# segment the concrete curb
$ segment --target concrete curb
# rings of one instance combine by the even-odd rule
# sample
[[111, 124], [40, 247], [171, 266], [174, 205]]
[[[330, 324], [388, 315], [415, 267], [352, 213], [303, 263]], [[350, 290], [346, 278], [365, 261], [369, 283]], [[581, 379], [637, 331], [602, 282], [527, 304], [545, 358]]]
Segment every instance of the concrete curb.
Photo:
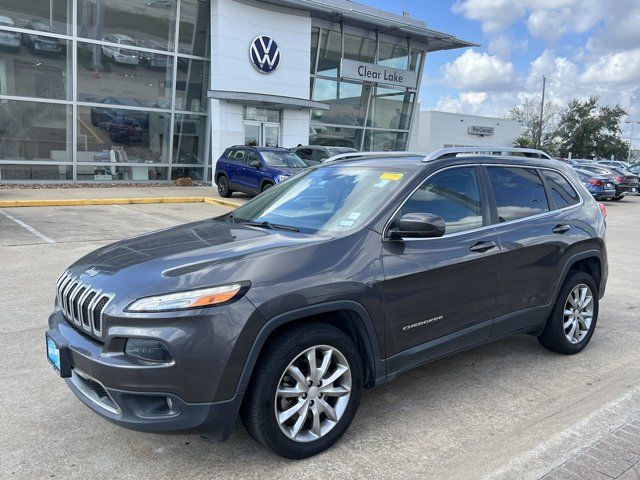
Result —
[[34, 207], [57, 206], [84, 206], [107, 205], [139, 204], [178, 203], [203, 203], [226, 206], [235, 208], [241, 206], [241, 204], [211, 197], [133, 197], [131, 198], [77, 199], [34, 200], [8, 200], [0, 201], [0, 208], [5, 207]]

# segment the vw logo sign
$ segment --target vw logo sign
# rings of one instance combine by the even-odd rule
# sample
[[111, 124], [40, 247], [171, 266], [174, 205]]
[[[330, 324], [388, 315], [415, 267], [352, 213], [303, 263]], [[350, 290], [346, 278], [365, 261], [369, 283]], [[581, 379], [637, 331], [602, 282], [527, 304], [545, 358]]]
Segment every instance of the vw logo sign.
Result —
[[273, 39], [266, 35], [260, 35], [252, 41], [249, 51], [252, 63], [258, 71], [264, 74], [270, 73], [276, 70], [280, 62], [280, 51], [278, 45]]

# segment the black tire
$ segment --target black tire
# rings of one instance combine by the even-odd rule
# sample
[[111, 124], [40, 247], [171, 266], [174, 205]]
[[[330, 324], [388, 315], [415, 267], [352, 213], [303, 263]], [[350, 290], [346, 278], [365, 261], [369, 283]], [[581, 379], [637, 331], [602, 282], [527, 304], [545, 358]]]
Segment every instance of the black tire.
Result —
[[[589, 342], [595, 330], [598, 316], [599, 306], [598, 291], [594, 280], [588, 273], [574, 271], [569, 273], [557, 297], [556, 302], [544, 329], [538, 339], [543, 346], [552, 351], [564, 354], [575, 354], [583, 350]], [[592, 320], [587, 334], [578, 343], [573, 343], [566, 337], [564, 326], [564, 312], [566, 303], [571, 292], [579, 285], [586, 285], [589, 289], [593, 299], [592, 314]]]
[[613, 201], [620, 201], [625, 197], [623, 196], [617, 196], [612, 198]]
[[270, 182], [266, 182], [262, 185], [261, 192], [263, 192], [270, 188], [274, 186], [274, 184]]
[[[363, 378], [361, 358], [352, 340], [344, 332], [333, 326], [322, 323], [306, 323], [286, 331], [268, 343], [261, 355], [254, 370], [250, 386], [246, 394], [241, 412], [241, 418], [247, 430], [256, 440], [282, 457], [293, 459], [303, 459], [317, 454], [329, 448], [339, 440], [349, 426], [356, 413], [361, 397]], [[318, 438], [303, 442], [292, 439], [283, 432], [276, 418], [276, 391], [288, 367], [299, 355], [312, 347], [327, 346], [339, 351], [347, 361], [351, 375], [351, 388], [349, 397], [342, 415], [329, 431]], [[313, 414], [305, 413], [306, 421], [313, 422]], [[310, 392], [308, 400], [312, 404]]]
[[230, 188], [228, 180], [226, 175], [219, 175], [217, 182], [217, 186], [219, 195], [224, 198], [228, 198], [232, 196], [233, 192]]

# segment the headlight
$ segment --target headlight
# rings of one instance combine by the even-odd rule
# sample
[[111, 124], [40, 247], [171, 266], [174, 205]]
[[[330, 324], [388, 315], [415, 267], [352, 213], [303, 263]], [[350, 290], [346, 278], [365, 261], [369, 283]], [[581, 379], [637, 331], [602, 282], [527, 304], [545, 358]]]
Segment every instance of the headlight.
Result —
[[287, 175], [279, 175], [276, 177], [276, 181], [279, 183], [284, 181], [290, 177]]
[[235, 297], [242, 289], [244, 285], [238, 284], [229, 285], [188, 291], [142, 298], [135, 301], [125, 309], [130, 312], [158, 312], [206, 307], [224, 303], [229, 301]]

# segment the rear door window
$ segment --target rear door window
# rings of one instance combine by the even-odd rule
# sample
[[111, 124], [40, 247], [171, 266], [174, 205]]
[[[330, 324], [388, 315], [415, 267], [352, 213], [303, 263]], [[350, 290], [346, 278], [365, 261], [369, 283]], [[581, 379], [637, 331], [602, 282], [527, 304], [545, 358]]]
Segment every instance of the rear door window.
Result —
[[491, 166], [487, 168], [495, 198], [499, 223], [511, 221], [547, 212], [550, 210], [543, 183], [536, 169], [532, 168], [504, 167]]
[[579, 195], [570, 183], [558, 172], [547, 170], [542, 170], [545, 179], [558, 208], [565, 208], [579, 203], [580, 199]]

